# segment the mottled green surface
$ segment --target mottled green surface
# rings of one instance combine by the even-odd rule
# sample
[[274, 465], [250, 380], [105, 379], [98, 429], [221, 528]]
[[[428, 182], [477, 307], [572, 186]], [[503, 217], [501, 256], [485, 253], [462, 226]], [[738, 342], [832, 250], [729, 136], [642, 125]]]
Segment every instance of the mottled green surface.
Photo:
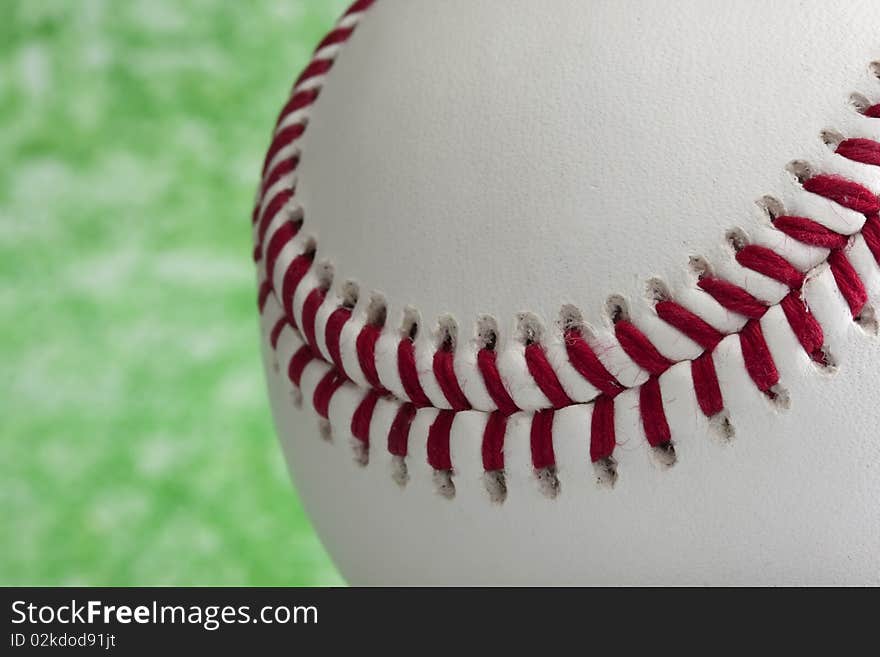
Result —
[[303, 585], [341, 583], [293, 493], [272, 428], [260, 363], [248, 216], [261, 159], [275, 115], [311, 48], [344, 6], [342, 0], [212, 1], [181, 0], [0, 0], [0, 376], [0, 533], [0, 584], [197, 585]]

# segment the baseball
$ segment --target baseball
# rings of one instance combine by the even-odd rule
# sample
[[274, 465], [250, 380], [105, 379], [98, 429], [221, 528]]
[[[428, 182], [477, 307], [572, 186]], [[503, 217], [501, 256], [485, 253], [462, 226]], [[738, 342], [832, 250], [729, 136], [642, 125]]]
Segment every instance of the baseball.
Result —
[[876, 1], [640, 0], [357, 0], [300, 69], [271, 137], [252, 218], [263, 352], [274, 421], [291, 474], [322, 541], [347, 581], [356, 584], [879, 584], [880, 580], [880, 346], [876, 305], [880, 291], [880, 5]]

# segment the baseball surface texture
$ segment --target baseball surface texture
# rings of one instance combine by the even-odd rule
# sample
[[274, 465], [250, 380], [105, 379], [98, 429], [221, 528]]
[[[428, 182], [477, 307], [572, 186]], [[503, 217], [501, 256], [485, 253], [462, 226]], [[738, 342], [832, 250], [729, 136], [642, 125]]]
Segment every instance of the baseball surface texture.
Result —
[[275, 423], [292, 475], [321, 538], [345, 577], [354, 584], [880, 584], [880, 345], [875, 308], [880, 294], [880, 7], [876, 0], [825, 1], [605, 0], [360, 0], [340, 19], [297, 79], [272, 135], [253, 218], [263, 351]]

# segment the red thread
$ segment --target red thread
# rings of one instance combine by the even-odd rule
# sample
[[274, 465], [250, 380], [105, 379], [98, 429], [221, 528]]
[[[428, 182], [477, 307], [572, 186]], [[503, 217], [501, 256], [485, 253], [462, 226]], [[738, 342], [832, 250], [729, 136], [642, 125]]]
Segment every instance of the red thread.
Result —
[[712, 353], [707, 352], [691, 362], [691, 373], [697, 400], [700, 407], [706, 417], [712, 417], [723, 410], [723, 398], [718, 379]]
[[630, 322], [625, 320], [621, 320], [615, 323], [615, 333], [619, 343], [623, 349], [637, 365], [646, 370], [651, 374], [657, 376], [666, 371], [673, 363], [659, 352], [656, 348], [641, 331]]
[[452, 465], [450, 451], [450, 437], [452, 424], [455, 418], [455, 412], [450, 410], [441, 410], [429, 429], [427, 441], [427, 461], [434, 470], [447, 471], [452, 470]]
[[863, 113], [864, 116], [871, 118], [880, 118], [880, 104], [874, 105], [866, 109]]
[[614, 416], [614, 400], [612, 396], [606, 395], [600, 395], [595, 401], [591, 418], [590, 451], [591, 462], [596, 462], [602, 459], [611, 457], [616, 444]]
[[540, 344], [534, 343], [525, 346], [525, 359], [527, 367], [538, 387], [548, 399], [553, 407], [557, 409], [567, 406], [573, 403], [562, 387]]
[[333, 30], [324, 37], [315, 48], [314, 52], [316, 53], [326, 47], [343, 43], [350, 37], [353, 32], [353, 28], [338, 28]]
[[288, 266], [283, 278], [281, 295], [285, 311], [292, 325], [296, 327], [293, 305], [293, 299], [295, 291], [312, 264], [313, 252], [301, 254], [294, 258]]
[[272, 236], [266, 249], [266, 254], [265, 265], [267, 278], [271, 280], [274, 274], [274, 270], [277, 259], [285, 245], [294, 239], [299, 230], [301, 224], [298, 222], [285, 222]]
[[519, 410], [517, 406], [507, 391], [500, 376], [497, 366], [496, 360], [497, 356], [494, 350], [486, 349], [482, 349], [478, 352], [477, 359], [477, 363], [488, 392], [493, 401], [501, 412], [507, 415], [511, 415]]
[[274, 218], [281, 210], [294, 196], [294, 191], [291, 189], [283, 189], [274, 196], [266, 207], [263, 213], [258, 227], [257, 244], [262, 244], [269, 226]]
[[268, 168], [278, 153], [280, 151], [302, 135], [306, 126], [302, 123], [296, 123], [288, 126], [276, 133], [265, 156], [262, 173], [262, 177], [265, 177]]
[[759, 320], [749, 320], [740, 333], [741, 348], [747, 371], [756, 385], [762, 392], [769, 393], [772, 387], [778, 383], [780, 377], [765, 340]]
[[823, 331], [817, 320], [809, 311], [804, 301], [800, 296], [800, 291], [791, 291], [780, 303], [787, 320], [792, 329], [805, 351], [815, 362], [824, 363], [826, 359], [823, 349], [824, 339]]
[[397, 351], [398, 369], [401, 381], [405, 392], [411, 401], [418, 407], [428, 407], [433, 406], [424, 392], [420, 383], [415, 362], [415, 355], [414, 344], [411, 339], [405, 338], [399, 342]]
[[258, 293], [258, 308], [261, 314], [263, 311], [268, 297], [272, 290], [271, 282], [268, 280], [264, 280], [261, 284]]
[[364, 11], [371, 7], [374, 4], [375, 0], [357, 0], [345, 11], [345, 16], [355, 13]]
[[555, 457], [552, 439], [552, 429], [555, 410], [550, 408], [534, 412], [532, 419], [530, 435], [530, 443], [533, 467], [538, 470], [555, 467]]
[[433, 359], [433, 372], [440, 388], [453, 410], [458, 411], [467, 410], [471, 407], [460, 386], [454, 370], [454, 353], [445, 345], [435, 352]]
[[316, 387], [313, 396], [313, 405], [317, 413], [322, 417], [328, 419], [330, 401], [333, 395], [345, 381], [332, 367], [322, 378]]
[[862, 235], [865, 242], [874, 257], [876, 262], [880, 265], [880, 217], [873, 215], [868, 217], [862, 229]]
[[760, 319], [766, 312], [767, 306], [745, 290], [725, 280], [711, 277], [705, 277], [700, 279], [698, 283], [699, 287], [708, 293], [721, 305], [726, 308], [751, 319]]
[[288, 367], [288, 377], [295, 387], [299, 387], [302, 374], [305, 368], [314, 358], [313, 351], [304, 343], [291, 358]]
[[869, 165], [880, 166], [880, 143], [874, 141], [869, 139], [859, 138], [847, 139], [841, 142], [836, 149], [836, 153], [851, 160]]
[[817, 175], [807, 180], [802, 184], [805, 190], [827, 198], [845, 207], [864, 214], [874, 214], [880, 211], [880, 201], [870, 190], [859, 184], [835, 175]]
[[325, 328], [325, 342], [332, 361], [341, 374], [346, 375], [345, 369], [342, 360], [340, 341], [341, 332], [345, 324], [351, 317], [351, 310], [345, 306], [340, 306], [331, 313], [327, 320]]
[[639, 407], [644, 431], [649, 444], [653, 447], [657, 447], [671, 441], [671, 435], [664, 409], [658, 376], [652, 376], [640, 387], [640, 402]]
[[280, 334], [283, 329], [287, 324], [287, 321], [285, 317], [282, 317], [277, 320], [275, 324], [272, 328], [270, 332], [269, 338], [270, 344], [273, 349], [277, 348], [277, 344]]
[[660, 318], [707, 350], [712, 351], [725, 335], [716, 329], [694, 313], [675, 302], [665, 300], [657, 303], [655, 309]]
[[772, 221], [775, 228], [796, 240], [809, 245], [832, 249], [842, 248], [846, 246], [848, 238], [835, 232], [820, 224], [807, 218], [795, 216], [780, 216]]
[[299, 165], [299, 156], [295, 155], [290, 158], [281, 161], [271, 170], [262, 183], [262, 193], [264, 194], [284, 177], [293, 173]]
[[360, 367], [368, 383], [374, 388], [384, 390], [384, 387], [379, 379], [375, 359], [375, 345], [381, 335], [381, 328], [372, 324], [365, 324], [358, 335], [356, 342], [356, 350]]
[[320, 353], [316, 339], [316, 319], [317, 311], [324, 302], [326, 294], [324, 290], [320, 288], [313, 288], [304, 301], [301, 314], [302, 327], [302, 332], [308, 344], [311, 345], [316, 353]]
[[362, 442], [365, 446], [369, 446], [370, 440], [370, 427], [372, 419], [380, 394], [375, 390], [369, 390], [357, 407], [352, 417], [351, 426], [351, 432], [354, 437]]
[[600, 361], [593, 350], [577, 329], [569, 329], [565, 334], [565, 342], [570, 364], [590, 383], [604, 394], [613, 397], [620, 393], [624, 388]]
[[834, 278], [841, 293], [849, 306], [853, 318], [858, 318], [868, 300], [867, 290], [847, 257], [842, 250], [832, 251], [828, 259]]
[[793, 289], [801, 288], [805, 279], [803, 273], [799, 271], [780, 255], [765, 247], [757, 245], [747, 245], [737, 252], [736, 259], [742, 266], [762, 274], [780, 282]]
[[279, 114], [276, 124], [276, 128], [284, 119], [288, 115], [296, 111], [312, 105], [317, 98], [320, 90], [317, 88], [312, 88], [295, 92], [283, 107]]
[[488, 472], [504, 470], [504, 454], [503, 450], [508, 416], [502, 412], [496, 411], [489, 414], [483, 434], [482, 444], [481, 448], [483, 469]]
[[412, 403], [403, 403], [400, 406], [388, 434], [388, 451], [393, 455], [404, 457], [407, 455], [409, 433], [412, 422], [416, 414], [417, 409]]
[[294, 85], [295, 89], [297, 87], [307, 80], [319, 76], [324, 75], [332, 68], [333, 60], [328, 59], [312, 60], [302, 72], [297, 79]]

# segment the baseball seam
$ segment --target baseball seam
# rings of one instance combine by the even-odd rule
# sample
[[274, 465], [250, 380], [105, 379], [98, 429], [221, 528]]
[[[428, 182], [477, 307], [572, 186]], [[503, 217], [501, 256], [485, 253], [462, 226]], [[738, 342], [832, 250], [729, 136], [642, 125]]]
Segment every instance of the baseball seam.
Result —
[[[418, 312], [407, 308], [398, 329], [388, 321], [384, 299], [375, 295], [361, 302], [357, 285], [346, 280], [339, 294], [332, 293], [333, 267], [319, 258], [317, 242], [302, 231], [306, 213], [296, 199], [296, 173], [308, 117], [339, 52], [375, 0], [357, 0], [319, 45], [279, 116], [266, 160], [253, 214], [254, 256], [260, 277], [258, 302], [268, 339], [294, 388], [305, 392], [330, 436], [330, 414], [354, 439], [358, 463], [367, 465], [370, 445], [381, 435], [394, 459], [396, 481], [407, 482], [408, 433], [417, 417], [431, 414], [426, 450], [438, 491], [446, 497], [455, 495], [450, 440], [458, 414], [477, 415], [482, 423], [482, 464], [491, 498], [504, 500], [504, 440], [510, 417], [524, 418], [530, 425], [531, 462], [544, 492], [551, 497], [559, 492], [553, 443], [554, 413], [573, 406], [591, 406], [588, 451], [601, 482], [615, 482], [615, 399], [626, 390], [636, 391], [643, 433], [661, 462], [672, 466], [676, 457], [663, 391], [663, 377], [675, 366], [687, 367], [699, 408], [723, 437], [734, 434], [716, 369], [715, 352], [724, 341], [736, 340], [751, 382], [773, 403], [784, 408], [788, 398], [765, 334], [764, 322], [786, 322], [803, 351], [820, 368], [834, 367], [822, 326], [806, 301], [808, 283], [828, 269], [852, 319], [874, 332], [876, 324], [866, 284], [865, 257], [852, 257], [854, 250], [880, 264], [880, 178], [874, 173], [880, 165], [880, 140], [864, 137], [847, 138], [829, 131], [822, 135], [833, 156], [818, 169], [799, 160], [787, 167], [801, 187], [800, 212], [790, 212], [772, 196], [760, 200], [773, 234], [789, 243], [757, 244], [739, 229], [727, 233], [733, 263], [722, 275], [701, 258], [691, 258], [698, 294], [688, 302], [674, 298], [661, 280], [648, 282], [652, 313], [636, 316], [623, 297], [610, 296], [607, 306], [614, 339], [600, 338], [571, 304], [561, 308], [555, 335], [535, 316], [526, 312], [518, 318], [516, 337], [502, 344], [494, 318], [478, 318], [474, 341], [461, 341], [454, 318], [440, 317], [436, 330], [426, 340]], [[867, 120], [880, 118], [880, 106], [854, 95], [855, 109]], [[394, 407], [388, 427], [375, 420], [376, 409], [386, 403]], [[760, 293], [744, 282], [743, 273], [760, 282]], [[673, 350], [672, 341], [686, 344]], [[871, 65], [876, 78], [880, 67]]]

